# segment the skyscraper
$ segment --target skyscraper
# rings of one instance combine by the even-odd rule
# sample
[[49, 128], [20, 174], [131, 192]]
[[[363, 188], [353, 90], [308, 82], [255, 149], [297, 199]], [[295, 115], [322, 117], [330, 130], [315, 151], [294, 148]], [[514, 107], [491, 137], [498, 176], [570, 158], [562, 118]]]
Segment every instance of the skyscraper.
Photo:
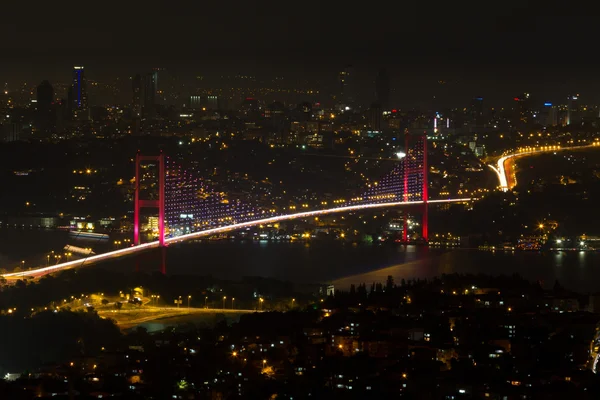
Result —
[[575, 94], [577, 95], [572, 95], [568, 96], [567, 112], [566, 125], [578, 124], [581, 123], [581, 114], [579, 108], [579, 94]]
[[345, 69], [340, 72], [338, 76], [340, 93], [339, 102], [340, 103], [346, 106], [351, 107], [353, 106], [355, 101], [354, 84], [354, 71], [352, 66], [348, 65]]
[[513, 126], [520, 128], [529, 125], [532, 121], [531, 101], [529, 93], [524, 93], [514, 98], [516, 105], [514, 110], [515, 114], [513, 118]]
[[376, 102], [371, 105], [368, 111], [368, 117], [369, 135], [375, 135], [381, 133], [382, 121], [382, 117], [383, 113], [381, 103]]
[[132, 80], [132, 118], [137, 119], [141, 118], [142, 114], [142, 107], [143, 105], [142, 100], [143, 96], [142, 91], [143, 88], [142, 83], [142, 79], [140, 74], [136, 74], [136, 76]]
[[384, 110], [388, 110], [390, 106], [390, 79], [386, 69], [382, 68], [379, 72], [376, 78], [375, 87], [376, 98], [378, 102]]
[[543, 107], [540, 112], [538, 120], [540, 124], [546, 127], [551, 126], [556, 126], [558, 123], [558, 111], [556, 106], [549, 102], [545, 102]]
[[166, 100], [166, 95], [165, 90], [167, 82], [166, 78], [167, 72], [164, 68], [153, 68], [152, 74], [153, 74], [155, 94], [155, 104], [165, 104]]
[[144, 78], [143, 93], [143, 107], [142, 114], [145, 119], [150, 119], [154, 118], [156, 105], [156, 82], [158, 75], [158, 71], [152, 71], [154, 72], [147, 73]]
[[473, 98], [470, 108], [470, 123], [472, 127], [477, 128], [481, 128], [485, 126], [484, 120], [483, 101], [483, 97], [480, 96]]
[[84, 66], [74, 66], [73, 73], [73, 79], [69, 96], [70, 105], [74, 120], [82, 120], [89, 119], [89, 112], [87, 90], [87, 85], [84, 72]]
[[39, 137], [49, 137], [56, 131], [56, 111], [54, 105], [54, 90], [50, 83], [45, 79], [37, 88], [37, 96], [35, 122]]

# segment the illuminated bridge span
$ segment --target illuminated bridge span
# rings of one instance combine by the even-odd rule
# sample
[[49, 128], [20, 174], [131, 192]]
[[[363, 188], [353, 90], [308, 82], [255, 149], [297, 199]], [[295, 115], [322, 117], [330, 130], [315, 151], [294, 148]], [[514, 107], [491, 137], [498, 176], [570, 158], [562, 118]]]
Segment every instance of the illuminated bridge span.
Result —
[[[5, 274], [6, 278], [17, 278], [24, 275], [37, 277], [60, 270], [88, 265], [157, 247], [163, 247], [171, 243], [212, 235], [242, 228], [328, 214], [388, 207], [411, 206], [411, 210], [419, 210], [422, 215], [422, 239], [427, 242], [428, 234], [428, 203], [465, 202], [470, 198], [429, 200], [428, 196], [427, 161], [427, 144], [425, 136], [418, 136], [410, 147], [407, 134], [405, 153], [399, 153], [400, 158], [391, 171], [375, 183], [369, 185], [357, 196], [346, 202], [339, 203], [334, 207], [302, 212], [282, 213], [278, 214], [272, 209], [255, 205], [239, 200], [231, 200], [224, 194], [215, 189], [205, 180], [196, 176], [165, 155], [152, 156], [136, 155], [136, 185], [134, 205], [134, 246], [89, 257], [84, 260], [77, 260], [25, 272]], [[158, 241], [140, 244], [140, 211], [145, 208], [158, 208]], [[140, 166], [142, 162], [158, 163], [158, 197], [144, 200], [144, 195], [151, 185], [142, 184], [144, 172]], [[404, 218], [403, 240], [407, 240], [406, 218]], [[165, 270], [163, 257], [163, 274]]]
[[[182, 241], [199, 238], [243, 228], [301, 218], [305, 218], [334, 213], [339, 213], [379, 208], [415, 205], [424, 205], [422, 201], [414, 202], [397, 202], [366, 204], [341, 207], [276, 216], [257, 220], [219, 227], [168, 238], [164, 238], [165, 245]], [[153, 248], [157, 248], [161, 246], [159, 241], [154, 241], [89, 257], [83, 260], [77, 260], [63, 263], [52, 266], [22, 272], [5, 274], [4, 277], [9, 278], [19, 278], [23, 276], [39, 277], [62, 270], [78, 267], [91, 265], [101, 261], [109, 260], [132, 254]], [[456, 198], [452, 199], [430, 200], [428, 203], [434, 204], [439, 203], [458, 203], [471, 201], [471, 198]]]
[[[180, 236], [185, 234], [223, 226], [243, 223], [279, 215], [273, 208], [262, 207], [237, 199], [229, 199], [226, 194], [221, 193], [168, 157], [162, 155], [149, 157], [138, 155], [136, 165], [136, 178], [139, 183], [140, 165], [142, 161], [158, 162], [160, 170], [159, 185], [160, 194], [158, 201], [149, 201], [140, 199], [139, 188], [136, 192], [134, 244], [139, 244], [139, 208], [150, 207], [158, 208], [159, 218], [159, 238]], [[406, 151], [390, 172], [375, 183], [369, 184], [364, 191], [349, 201], [336, 204], [336, 208], [359, 205], [405, 202], [422, 203], [423, 227], [422, 237], [427, 241], [427, 204], [428, 203], [426, 136], [418, 136], [410, 148], [407, 134]]]

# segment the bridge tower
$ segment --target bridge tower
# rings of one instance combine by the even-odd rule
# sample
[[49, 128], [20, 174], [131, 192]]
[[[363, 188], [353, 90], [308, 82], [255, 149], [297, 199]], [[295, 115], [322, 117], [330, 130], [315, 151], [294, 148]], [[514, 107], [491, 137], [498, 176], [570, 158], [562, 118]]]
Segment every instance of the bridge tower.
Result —
[[[159, 245], [162, 249], [161, 273], [166, 274], [166, 266], [165, 261], [166, 257], [165, 248], [165, 157], [163, 153], [157, 156], [145, 156], [137, 152], [135, 162], [135, 183], [134, 206], [134, 246], [140, 245], [140, 211], [144, 208], [153, 208], [158, 209], [158, 227]], [[158, 171], [158, 181], [159, 191], [157, 200], [140, 199], [140, 164], [144, 161], [150, 161], [157, 162], [159, 166]]]
[[[404, 165], [403, 172], [403, 201], [406, 202], [412, 201], [410, 192], [410, 188], [420, 190], [421, 198], [420, 210], [422, 217], [421, 226], [422, 224], [422, 238], [426, 243], [428, 240], [428, 171], [427, 148], [427, 138], [425, 132], [421, 135], [410, 135], [407, 131], [405, 134], [405, 149], [406, 154], [403, 161]], [[404, 212], [403, 241], [408, 241], [407, 230], [408, 226], [407, 221], [408, 214]], [[417, 139], [414, 148], [410, 147], [411, 136]], [[420, 179], [416, 178], [416, 182], [413, 180], [420, 175]], [[414, 183], [422, 187], [415, 187]]]

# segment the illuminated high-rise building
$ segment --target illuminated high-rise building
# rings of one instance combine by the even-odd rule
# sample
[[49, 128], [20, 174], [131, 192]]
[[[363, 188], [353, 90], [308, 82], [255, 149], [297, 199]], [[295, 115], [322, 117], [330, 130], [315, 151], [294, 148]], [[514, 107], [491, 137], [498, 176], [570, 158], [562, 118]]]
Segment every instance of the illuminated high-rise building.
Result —
[[558, 110], [556, 106], [549, 102], [545, 102], [542, 109], [541, 108], [540, 114], [538, 120], [540, 124], [546, 127], [551, 126], [558, 126]]
[[153, 76], [154, 83], [155, 97], [155, 104], [166, 104], [167, 100], [167, 93], [172, 91], [167, 89], [172, 80], [170, 75], [165, 68], [153, 68], [152, 72]]
[[581, 123], [581, 114], [579, 108], [579, 94], [575, 94], [577, 95], [572, 95], [568, 96], [567, 109], [566, 125], [578, 124]]
[[481, 128], [485, 125], [483, 105], [483, 97], [479, 96], [472, 99], [469, 112], [470, 113], [469, 120], [471, 126], [475, 128]]
[[355, 100], [355, 83], [354, 70], [352, 66], [348, 65], [345, 69], [340, 72], [338, 76], [339, 84], [339, 103], [340, 103], [348, 107], [353, 107]]
[[368, 132], [369, 136], [377, 135], [377, 134], [381, 133], [382, 125], [382, 114], [383, 112], [381, 104], [376, 102], [371, 105], [368, 111], [368, 125], [369, 129]]
[[87, 89], [87, 85], [83, 66], [74, 66], [73, 71], [73, 78], [70, 93], [70, 105], [74, 119], [89, 119], [89, 111]]
[[532, 121], [532, 116], [530, 94], [528, 93], [524, 93], [514, 98], [516, 105], [514, 109], [515, 111], [514, 121], [513, 125], [521, 127], [530, 124]]
[[142, 104], [143, 92], [142, 79], [140, 74], [136, 74], [136, 75], [132, 80], [132, 116], [134, 119], [141, 118], [142, 114], [142, 108], [143, 102]]

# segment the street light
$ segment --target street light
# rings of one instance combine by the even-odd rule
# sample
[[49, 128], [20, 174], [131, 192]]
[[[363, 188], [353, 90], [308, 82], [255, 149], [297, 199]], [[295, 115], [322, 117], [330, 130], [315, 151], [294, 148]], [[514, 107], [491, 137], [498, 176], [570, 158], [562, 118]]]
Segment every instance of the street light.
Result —
[[262, 305], [264, 301], [263, 297], [262, 299], [261, 297], [259, 300], [259, 310], [262, 310]]
[[225, 308], [225, 304], [226, 296], [224, 296], [223, 299], [223, 310]]
[[234, 302], [235, 298], [232, 298], [232, 304], [231, 308], [234, 309]]
[[205, 309], [209, 308], [207, 306], [207, 301], [208, 297], [206, 295], [205, 297]]
[[188, 308], [189, 310], [190, 306], [191, 295], [188, 295]]

